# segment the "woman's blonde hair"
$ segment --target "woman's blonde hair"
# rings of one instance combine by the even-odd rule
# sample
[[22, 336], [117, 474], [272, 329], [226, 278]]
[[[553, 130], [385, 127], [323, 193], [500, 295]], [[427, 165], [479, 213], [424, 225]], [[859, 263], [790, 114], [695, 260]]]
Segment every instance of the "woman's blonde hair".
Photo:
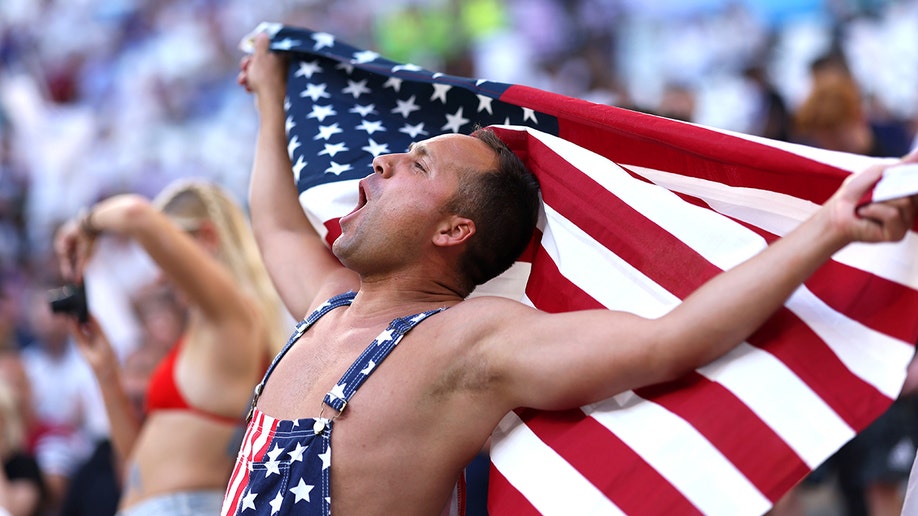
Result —
[[173, 182], [156, 197], [153, 204], [186, 231], [195, 231], [203, 221], [210, 221], [215, 228], [218, 240], [217, 258], [227, 267], [243, 291], [254, 299], [265, 318], [267, 330], [265, 337], [272, 348], [283, 342], [284, 336], [281, 326], [283, 319], [281, 302], [265, 268], [248, 220], [240, 205], [228, 191], [216, 184], [205, 180], [186, 179]]

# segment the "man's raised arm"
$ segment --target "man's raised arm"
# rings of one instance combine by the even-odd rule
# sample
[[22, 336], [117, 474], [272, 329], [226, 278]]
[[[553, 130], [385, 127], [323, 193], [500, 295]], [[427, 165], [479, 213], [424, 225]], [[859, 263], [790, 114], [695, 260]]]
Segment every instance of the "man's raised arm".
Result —
[[[252, 226], [264, 260], [275, 286], [291, 314], [298, 319], [310, 311], [318, 293], [326, 288], [343, 291], [357, 287], [357, 277], [343, 267], [332, 254], [310, 223], [298, 201], [298, 194], [286, 145], [284, 101], [286, 86], [286, 63], [283, 57], [268, 50], [268, 35], [261, 34], [255, 39], [255, 52], [243, 59], [238, 82], [254, 95], [256, 107], [259, 113], [259, 127], [249, 193]], [[336, 282], [340, 285], [329, 286], [329, 282]]]

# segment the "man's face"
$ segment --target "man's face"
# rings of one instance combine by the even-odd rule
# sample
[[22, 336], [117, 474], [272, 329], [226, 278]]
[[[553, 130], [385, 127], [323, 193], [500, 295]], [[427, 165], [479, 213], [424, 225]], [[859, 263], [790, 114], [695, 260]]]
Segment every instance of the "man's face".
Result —
[[334, 243], [333, 250], [345, 265], [359, 272], [384, 267], [394, 267], [421, 256], [424, 248], [431, 245], [438, 226], [451, 214], [445, 213], [445, 207], [456, 192], [465, 171], [492, 169], [496, 163], [496, 156], [493, 150], [478, 139], [464, 135], [443, 135], [411, 145], [408, 153], [383, 155], [373, 161], [374, 172], [360, 182], [360, 199], [354, 211], [340, 219], [342, 234]]

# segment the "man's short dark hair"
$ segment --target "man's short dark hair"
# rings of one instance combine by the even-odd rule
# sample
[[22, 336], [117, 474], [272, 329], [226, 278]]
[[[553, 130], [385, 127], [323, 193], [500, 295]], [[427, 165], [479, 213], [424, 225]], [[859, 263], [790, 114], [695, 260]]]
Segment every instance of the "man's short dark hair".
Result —
[[447, 206], [449, 212], [474, 220], [477, 233], [470, 239], [460, 265], [460, 273], [465, 282], [463, 286], [468, 294], [477, 286], [503, 273], [516, 261], [529, 243], [538, 219], [539, 203], [539, 185], [536, 178], [521, 161], [493, 131], [480, 128], [471, 134], [485, 143], [494, 150], [497, 156], [497, 169], [485, 171], [471, 171], [465, 174], [456, 194]]

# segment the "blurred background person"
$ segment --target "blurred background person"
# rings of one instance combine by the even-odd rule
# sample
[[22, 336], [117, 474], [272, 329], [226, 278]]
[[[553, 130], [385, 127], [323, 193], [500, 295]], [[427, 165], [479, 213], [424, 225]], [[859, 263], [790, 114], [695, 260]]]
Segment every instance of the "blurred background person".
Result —
[[[164, 356], [169, 352], [185, 330], [187, 315], [185, 306], [181, 304], [170, 285], [160, 280], [139, 287], [132, 295], [130, 305], [139, 322], [140, 332], [138, 342], [121, 362], [120, 379], [126, 397], [137, 421], [143, 420], [150, 376]], [[110, 437], [106, 436], [96, 442], [93, 453], [72, 475], [58, 516], [110, 516], [116, 514], [121, 494], [120, 471], [116, 470], [117, 461]]]
[[184, 333], [153, 371], [146, 396], [145, 418], [139, 421], [125, 389], [117, 355], [95, 319], [81, 325], [73, 318], [70, 329], [101, 387], [111, 426], [111, 439], [123, 480], [119, 512], [126, 515], [218, 513], [252, 390], [262, 375], [274, 348], [283, 345], [282, 318], [279, 301], [268, 278], [242, 209], [221, 187], [208, 182], [182, 181], [167, 188], [152, 203], [142, 196], [126, 194], [105, 199], [60, 229], [55, 244], [65, 279], [80, 282], [96, 236], [102, 232], [130, 236], [149, 254], [189, 309]]
[[0, 460], [2, 464], [0, 471], [0, 509], [4, 509], [12, 516], [37, 516], [45, 493], [45, 487], [42, 473], [36, 460], [25, 448], [25, 435], [26, 429], [18, 399], [13, 386], [0, 376]]
[[60, 506], [72, 474], [91, 454], [93, 441], [108, 433], [108, 424], [98, 387], [87, 364], [82, 360], [69, 334], [66, 315], [53, 313], [48, 302], [48, 290], [60, 284], [59, 280], [47, 279], [29, 290], [26, 310], [31, 330], [31, 338], [20, 353], [30, 387], [34, 421], [30, 433], [31, 448], [44, 473], [47, 486], [47, 503], [49, 508], [56, 511]]

